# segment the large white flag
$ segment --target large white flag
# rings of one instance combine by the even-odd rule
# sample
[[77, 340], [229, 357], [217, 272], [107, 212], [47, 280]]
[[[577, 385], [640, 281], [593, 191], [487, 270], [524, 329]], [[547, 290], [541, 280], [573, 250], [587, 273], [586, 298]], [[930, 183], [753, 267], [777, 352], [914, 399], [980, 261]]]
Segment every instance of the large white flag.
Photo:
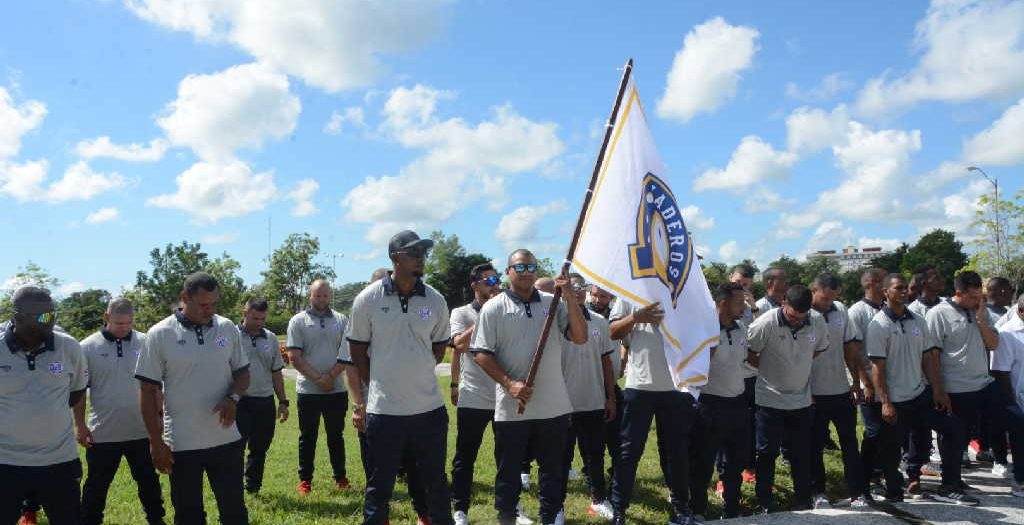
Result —
[[717, 313], [681, 212], [681, 206], [669, 186], [669, 179], [648, 127], [645, 113], [631, 75], [627, 80], [617, 115], [586, 213], [572, 263], [575, 269], [595, 283], [616, 295], [640, 306], [659, 301], [667, 314], [660, 326], [671, 374], [680, 390], [690, 390], [707, 382], [710, 351], [717, 343], [720, 329]]

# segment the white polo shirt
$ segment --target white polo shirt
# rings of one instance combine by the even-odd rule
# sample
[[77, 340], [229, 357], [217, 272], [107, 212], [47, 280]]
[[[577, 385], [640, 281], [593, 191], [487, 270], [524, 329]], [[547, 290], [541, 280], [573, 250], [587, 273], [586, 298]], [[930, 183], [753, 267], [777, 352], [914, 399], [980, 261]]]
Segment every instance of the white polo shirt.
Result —
[[135, 379], [135, 367], [145, 342], [145, 334], [133, 330], [124, 338], [117, 338], [104, 328], [83, 340], [81, 345], [89, 371], [89, 405], [88, 426], [96, 443], [119, 442], [146, 439], [148, 435], [141, 414], [139, 402], [139, 381]]

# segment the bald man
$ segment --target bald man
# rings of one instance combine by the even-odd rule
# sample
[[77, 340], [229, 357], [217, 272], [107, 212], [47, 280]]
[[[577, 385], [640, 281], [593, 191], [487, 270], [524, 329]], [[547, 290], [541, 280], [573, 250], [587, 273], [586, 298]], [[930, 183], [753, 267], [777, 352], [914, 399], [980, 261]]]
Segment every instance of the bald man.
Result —
[[300, 433], [299, 440], [299, 494], [308, 494], [312, 489], [315, 455], [320, 419], [323, 418], [335, 486], [341, 490], [351, 489], [346, 470], [343, 429], [348, 403], [347, 389], [340, 376], [345, 368], [336, 366], [341, 346], [346, 344], [345, 337], [349, 328], [348, 317], [331, 309], [332, 289], [327, 281], [318, 278], [309, 286], [309, 307], [291, 318], [287, 330], [287, 343], [289, 358], [299, 374], [296, 382], [297, 404]]

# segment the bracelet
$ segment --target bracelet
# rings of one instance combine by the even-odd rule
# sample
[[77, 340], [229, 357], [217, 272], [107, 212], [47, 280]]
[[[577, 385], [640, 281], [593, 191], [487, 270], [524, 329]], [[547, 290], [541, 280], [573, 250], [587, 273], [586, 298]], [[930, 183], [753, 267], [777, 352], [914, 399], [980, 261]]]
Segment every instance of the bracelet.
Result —
[[279, 402], [279, 404], [288, 407], [286, 406], [290, 406], [290, 403], [288, 399], [280, 399]]

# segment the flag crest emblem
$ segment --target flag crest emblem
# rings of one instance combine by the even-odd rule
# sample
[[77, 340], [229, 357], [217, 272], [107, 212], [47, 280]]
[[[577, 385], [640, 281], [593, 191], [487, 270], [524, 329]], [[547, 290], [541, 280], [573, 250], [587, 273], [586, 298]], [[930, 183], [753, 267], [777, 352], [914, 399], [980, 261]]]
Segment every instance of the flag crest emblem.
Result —
[[629, 260], [633, 279], [650, 278], [657, 279], [668, 289], [674, 307], [686, 283], [692, 263], [693, 249], [676, 200], [668, 186], [654, 174], [649, 171], [642, 180], [642, 196], [639, 202], [636, 218], [636, 242], [628, 246]]

